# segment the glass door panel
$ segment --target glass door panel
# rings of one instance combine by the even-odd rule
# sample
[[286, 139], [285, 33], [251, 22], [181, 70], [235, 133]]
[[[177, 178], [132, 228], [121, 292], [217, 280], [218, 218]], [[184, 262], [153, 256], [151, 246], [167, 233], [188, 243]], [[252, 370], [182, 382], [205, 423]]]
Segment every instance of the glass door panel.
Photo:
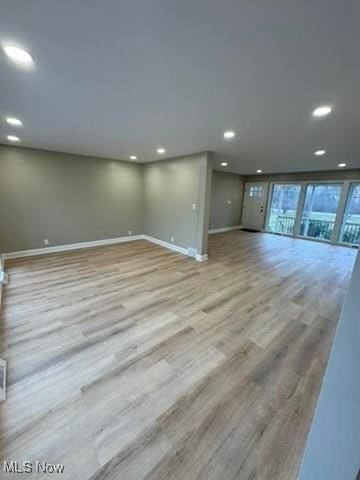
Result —
[[353, 183], [350, 188], [349, 195], [341, 229], [340, 241], [346, 243], [358, 245], [360, 244], [360, 184]]
[[336, 218], [336, 214], [341, 194], [342, 185], [336, 184], [308, 184], [306, 190], [304, 206], [301, 218], [300, 235], [319, 239], [330, 240], [333, 232]]
[[274, 184], [272, 190], [270, 210], [267, 227], [269, 231], [278, 233], [293, 234], [295, 225], [296, 214], [298, 205], [301, 188], [301, 185], [293, 184]]

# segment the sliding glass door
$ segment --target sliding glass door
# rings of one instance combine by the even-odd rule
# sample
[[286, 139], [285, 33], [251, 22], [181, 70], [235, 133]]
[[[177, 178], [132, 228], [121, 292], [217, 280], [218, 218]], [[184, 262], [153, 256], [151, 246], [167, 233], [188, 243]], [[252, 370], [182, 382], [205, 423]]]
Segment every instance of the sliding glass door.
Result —
[[267, 226], [269, 231], [278, 233], [293, 234], [295, 225], [297, 211], [301, 189], [301, 184], [274, 184], [272, 188], [271, 202], [270, 207]]
[[271, 187], [267, 215], [266, 227], [267, 231], [282, 234], [306, 237], [335, 243], [339, 242], [352, 245], [360, 245], [360, 180], [355, 181], [344, 181], [336, 183], [324, 182], [314, 183], [310, 182], [288, 183], [273, 183]]
[[348, 198], [343, 220], [342, 225], [340, 236], [340, 241], [346, 243], [356, 245], [360, 245], [360, 183], [353, 183], [350, 187]]
[[331, 240], [333, 234], [338, 206], [341, 194], [342, 184], [308, 184], [306, 188], [304, 205], [301, 217], [300, 230], [299, 235], [326, 240]]

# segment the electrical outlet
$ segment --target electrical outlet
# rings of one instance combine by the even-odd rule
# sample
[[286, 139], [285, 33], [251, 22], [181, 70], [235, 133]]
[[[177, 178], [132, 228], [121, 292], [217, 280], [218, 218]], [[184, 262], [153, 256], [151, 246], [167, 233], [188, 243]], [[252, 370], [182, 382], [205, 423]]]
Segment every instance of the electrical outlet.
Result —
[[128, 233], [128, 235], [132, 235], [132, 230], [129, 230]]
[[192, 210], [196, 211], [194, 210], [196, 210], [196, 205], [194, 202], [192, 205]]
[[171, 236], [170, 240], [173, 244], [175, 240], [174, 236]]
[[44, 239], [44, 244], [45, 246], [49, 246], [50, 244], [49, 239]]

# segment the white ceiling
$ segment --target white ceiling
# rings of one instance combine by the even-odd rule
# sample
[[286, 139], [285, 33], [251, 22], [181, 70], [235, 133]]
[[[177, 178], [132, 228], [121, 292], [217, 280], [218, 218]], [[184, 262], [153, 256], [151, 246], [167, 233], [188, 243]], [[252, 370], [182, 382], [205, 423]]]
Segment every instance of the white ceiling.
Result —
[[[334, 169], [341, 160], [351, 168], [360, 167], [360, 67], [359, 56], [360, 34], [360, 0], [276, 0], [57, 0], [0, 0], [0, 42], [10, 41], [26, 47], [34, 56], [35, 68], [31, 70], [20, 69], [0, 52], [0, 143], [6, 143], [6, 134], [18, 132], [24, 146], [127, 160], [132, 153], [142, 162], [159, 158], [155, 151], [158, 146], [164, 146], [169, 157], [207, 150], [214, 151], [217, 166], [221, 160], [228, 161], [227, 171], [250, 174], [260, 167], [264, 173]], [[325, 118], [315, 120], [311, 115], [313, 108], [324, 103], [334, 104], [333, 114]], [[7, 114], [23, 119], [24, 127], [20, 130], [6, 126], [2, 120]], [[236, 138], [226, 142], [221, 135], [228, 129], [236, 130]], [[326, 156], [314, 157], [313, 151], [320, 148], [326, 149]]]

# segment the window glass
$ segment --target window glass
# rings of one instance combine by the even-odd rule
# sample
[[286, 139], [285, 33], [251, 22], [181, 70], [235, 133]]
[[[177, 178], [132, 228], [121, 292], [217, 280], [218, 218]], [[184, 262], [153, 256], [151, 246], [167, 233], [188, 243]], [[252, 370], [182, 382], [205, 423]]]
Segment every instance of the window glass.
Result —
[[333, 232], [336, 218], [336, 214], [341, 192], [342, 185], [336, 184], [308, 184], [306, 190], [305, 201], [301, 219], [300, 231], [300, 235], [319, 239], [330, 240]]
[[271, 199], [270, 212], [268, 223], [268, 230], [278, 233], [293, 234], [295, 225], [296, 214], [301, 190], [301, 185], [293, 184], [275, 184], [273, 186]]
[[348, 200], [343, 221], [340, 238], [341, 242], [358, 245], [360, 244], [360, 184], [352, 184], [350, 188]]

